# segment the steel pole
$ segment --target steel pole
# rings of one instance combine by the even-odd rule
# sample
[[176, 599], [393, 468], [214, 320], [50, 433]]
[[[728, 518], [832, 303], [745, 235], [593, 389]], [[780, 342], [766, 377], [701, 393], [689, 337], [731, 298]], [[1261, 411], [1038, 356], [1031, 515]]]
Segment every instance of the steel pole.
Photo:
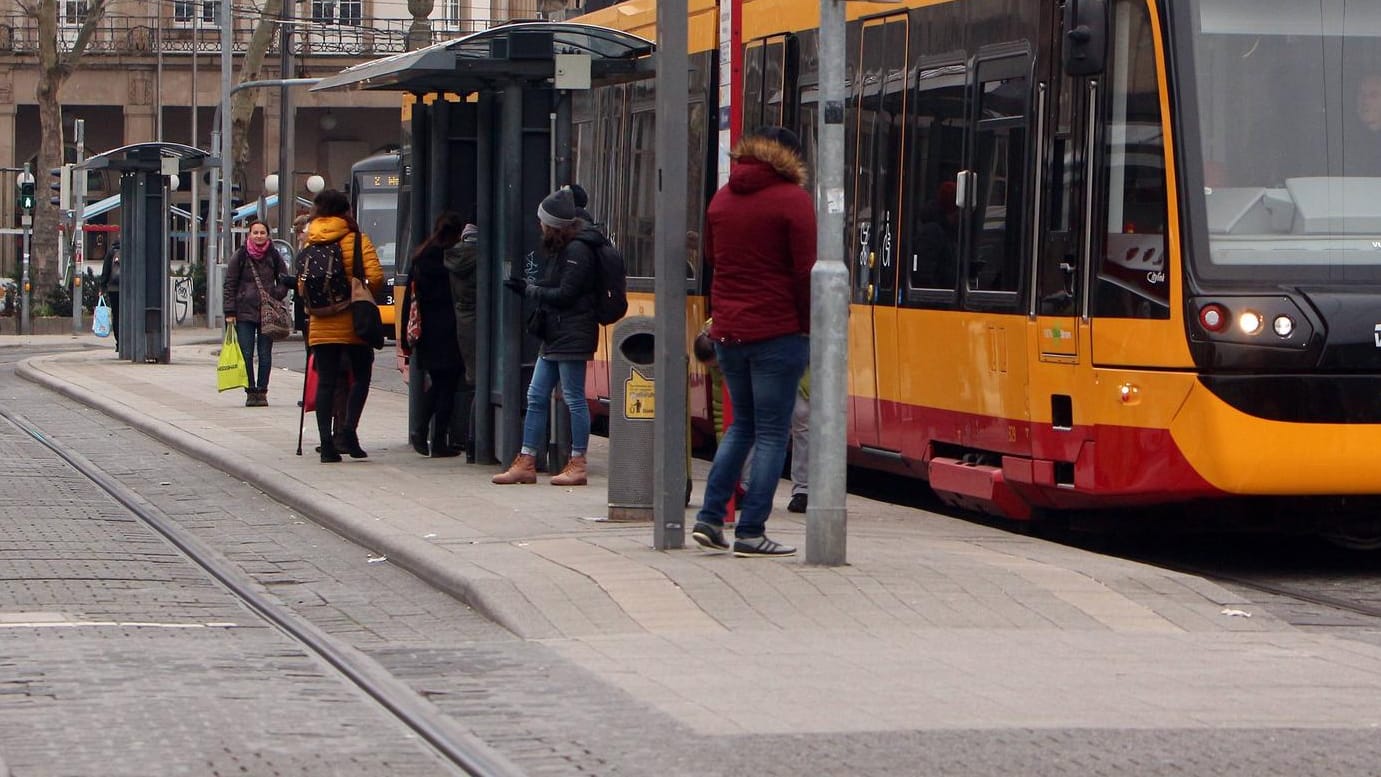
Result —
[[[295, 154], [295, 108], [290, 86], [286, 82], [294, 75], [294, 64], [292, 58], [292, 35], [294, 19], [294, 0], [284, 0], [280, 40], [280, 75], [284, 82], [280, 89], [279, 146], [279, 214], [278, 234], [281, 239], [291, 242], [292, 211], [296, 190], [293, 184], [293, 162]], [[261, 212], [260, 217], [267, 221], [266, 215]]]
[[658, 168], [654, 244], [656, 314], [654, 324], [654, 359], [656, 382], [656, 411], [654, 417], [654, 474], [657, 496], [654, 503], [654, 548], [661, 550], [684, 547], [685, 539], [687, 456], [687, 424], [686, 259], [687, 189], [685, 172], [688, 168], [688, 0], [660, 0], [657, 4], [658, 32], [657, 46], [655, 154]]
[[[21, 212], [22, 244], [22, 266], [20, 291], [22, 308], [20, 334], [32, 334], [30, 309], [32, 300], [30, 270], [30, 255], [32, 224], [32, 211]], [[25, 163], [20, 181], [32, 180], [32, 172], [30, 163]]]
[[820, 100], [816, 181], [816, 207], [818, 216], [817, 259], [811, 273], [812, 310], [811, 317], [811, 391], [809, 441], [810, 459], [808, 471], [810, 494], [807, 513], [806, 563], [835, 566], [846, 564], [846, 477], [849, 281], [843, 251], [844, 175], [845, 21], [844, 0], [820, 0]]
[[[228, 252], [232, 245], [230, 230], [230, 216], [232, 193], [231, 159], [234, 149], [231, 106], [232, 89], [231, 84], [233, 52], [233, 9], [232, 0], [220, 0], [221, 48], [221, 95], [219, 107], [220, 155], [220, 218], [217, 251], [214, 260], [219, 270], [228, 260]], [[208, 282], [208, 293], [219, 299], [219, 289], [212, 289]], [[218, 312], [216, 324], [220, 323], [221, 311]]]
[[[209, 175], [206, 274], [206, 295], [207, 327], [218, 329], [222, 322], [223, 314], [219, 280], [219, 242], [220, 238], [219, 221], [219, 180], [220, 166], [210, 168]], [[221, 135], [219, 127], [214, 124], [211, 136], [211, 146], [212, 156], [219, 160], [221, 153]]]
[[76, 158], [76, 165], [72, 171], [72, 179], [70, 183], [73, 212], [73, 217], [69, 222], [72, 228], [73, 298], [73, 334], [81, 334], [83, 327], [83, 282], [85, 250], [84, 213], [86, 190], [86, 172], [80, 168], [85, 160], [84, 135], [84, 120], [78, 118], [74, 123], [74, 138]]
[[[192, 6], [193, 38], [190, 80], [191, 86], [190, 107], [190, 145], [200, 149], [199, 140], [198, 110], [199, 99], [197, 77], [199, 55], [200, 33], [199, 21], [201, 11], [196, 2]], [[192, 237], [189, 243], [189, 265], [195, 269], [201, 263], [201, 234], [204, 223], [200, 214], [200, 178], [201, 170], [192, 171], [190, 185], [191, 208], [193, 216], [190, 227]], [[210, 310], [207, 308], [208, 322]]]

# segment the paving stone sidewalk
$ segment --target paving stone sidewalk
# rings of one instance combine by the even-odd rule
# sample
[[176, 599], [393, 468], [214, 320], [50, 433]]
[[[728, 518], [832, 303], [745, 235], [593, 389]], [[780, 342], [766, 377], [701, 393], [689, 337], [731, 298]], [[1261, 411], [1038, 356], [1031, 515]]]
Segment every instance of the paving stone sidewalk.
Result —
[[[608, 443], [593, 439], [589, 487], [492, 486], [493, 467], [417, 457], [406, 441], [406, 397], [382, 391], [371, 393], [359, 434], [370, 458], [325, 466], [316, 461], [310, 427], [301, 457], [295, 455], [299, 410], [289, 398], [263, 409], [244, 408], [242, 394], [214, 392], [215, 344], [176, 345], [171, 365], [131, 365], [102, 350], [32, 358], [19, 367], [21, 376], [71, 396], [248, 482], [363, 546], [361, 565], [382, 556], [471, 604], [523, 638], [542, 640], [580, 665], [703, 733], [783, 733], [1000, 728], [1368, 728], [1381, 725], [1381, 647], [1295, 630], [1256, 605], [1208, 581], [909, 508], [849, 497], [849, 566], [821, 569], [794, 559], [741, 559], [694, 549], [654, 552], [649, 524], [604, 524]], [[782, 542], [804, 544], [804, 521], [784, 510], [788, 489], [782, 488], [769, 531]], [[279, 369], [273, 376], [274, 397], [296, 397], [303, 376]], [[699, 500], [707, 464], [696, 461], [690, 521]]]

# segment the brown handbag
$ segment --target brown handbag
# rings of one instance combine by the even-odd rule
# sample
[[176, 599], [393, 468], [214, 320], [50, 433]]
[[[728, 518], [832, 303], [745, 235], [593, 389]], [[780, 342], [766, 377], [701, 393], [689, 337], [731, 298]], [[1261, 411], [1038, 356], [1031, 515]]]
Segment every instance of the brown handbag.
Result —
[[290, 335], [292, 328], [292, 319], [286, 305], [283, 301], [274, 298], [266, 291], [257, 271], [250, 262], [249, 268], [259, 293], [260, 299], [260, 334], [274, 341], [280, 341], [285, 339]]
[[362, 257], [362, 238], [357, 231], [354, 243], [353, 273], [351, 279], [351, 298], [350, 307], [354, 332], [361, 339], [376, 350], [382, 349], [384, 342], [384, 331], [378, 306], [364, 279], [365, 273]]

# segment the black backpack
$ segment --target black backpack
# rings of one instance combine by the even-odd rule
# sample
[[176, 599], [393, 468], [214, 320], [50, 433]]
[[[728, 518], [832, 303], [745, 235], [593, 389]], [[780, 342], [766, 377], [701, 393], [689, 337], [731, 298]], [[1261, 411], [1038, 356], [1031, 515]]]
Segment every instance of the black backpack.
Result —
[[335, 314], [343, 311], [350, 305], [351, 299], [350, 277], [345, 268], [342, 249], [338, 240], [330, 243], [312, 243], [303, 248], [299, 255], [300, 273], [304, 295], [304, 307], [308, 314], [319, 316]]
[[584, 240], [594, 253], [596, 261], [596, 297], [594, 311], [598, 324], [607, 325], [615, 323], [626, 315], [628, 308], [626, 288], [626, 267], [620, 251], [607, 239], [599, 243], [588, 240]]

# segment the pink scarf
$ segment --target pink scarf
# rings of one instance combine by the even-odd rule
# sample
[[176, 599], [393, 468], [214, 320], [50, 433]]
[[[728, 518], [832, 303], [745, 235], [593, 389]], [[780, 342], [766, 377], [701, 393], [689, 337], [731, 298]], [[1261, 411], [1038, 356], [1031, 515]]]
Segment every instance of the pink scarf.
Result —
[[248, 253], [252, 259], [259, 260], [263, 259], [266, 253], [271, 241], [266, 240], [258, 245], [251, 239], [246, 241], [245, 245]]

